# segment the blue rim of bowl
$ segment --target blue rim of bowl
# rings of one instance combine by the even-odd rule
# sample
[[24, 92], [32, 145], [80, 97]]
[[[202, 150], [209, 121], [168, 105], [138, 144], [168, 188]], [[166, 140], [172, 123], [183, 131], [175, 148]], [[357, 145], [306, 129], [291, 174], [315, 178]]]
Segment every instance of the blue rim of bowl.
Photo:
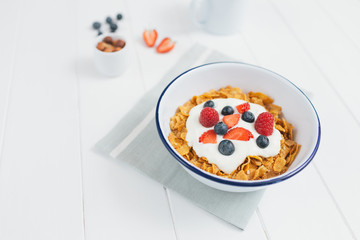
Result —
[[[177, 161], [185, 167], [196, 174], [201, 176], [209, 180], [222, 184], [234, 186], [249, 187], [265, 186], [277, 183], [285, 180], [295, 175], [305, 168], [313, 159], [319, 147], [321, 135], [321, 130], [320, 121], [316, 110], [312, 103], [302, 90], [289, 80], [279, 74], [265, 68], [255, 65], [240, 62], [228, 61], [222, 61], [220, 62], [215, 62], [203, 64], [192, 68], [180, 74], [167, 85], [161, 94], [158, 101], [155, 114], [157, 130], [161, 140], [166, 148]], [[185, 74], [195, 69], [210, 65], [217, 64], [227, 64], [225, 63], [238, 64], [245, 65], [261, 69], [272, 73], [287, 81], [300, 91], [308, 101], [312, 107], [316, 115], [318, 123], [318, 137], [315, 148], [311, 154], [305, 162], [298, 167], [287, 174], [287, 173], [278, 176], [278, 177], [261, 180], [253, 181], [244, 181], [232, 179], [228, 179], [214, 175], [198, 168], [189, 162], [178, 155], [167, 142], [162, 133], [159, 121], [159, 106], [163, 96], [169, 87], [179, 78]]]

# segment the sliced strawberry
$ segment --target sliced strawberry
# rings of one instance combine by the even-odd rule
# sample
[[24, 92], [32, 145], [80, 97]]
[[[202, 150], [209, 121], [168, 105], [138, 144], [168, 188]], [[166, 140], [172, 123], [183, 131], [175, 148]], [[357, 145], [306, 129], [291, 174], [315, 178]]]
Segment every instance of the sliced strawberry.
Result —
[[242, 114], [243, 113], [250, 110], [250, 105], [247, 101], [246, 103], [238, 105], [237, 107], [236, 105], [236, 109], [238, 110], [238, 112]]
[[217, 136], [214, 130], [209, 130], [205, 132], [199, 137], [199, 142], [206, 144], [209, 143], [215, 143], [213, 144], [217, 143]]
[[158, 46], [157, 45], [156, 51], [159, 53], [165, 53], [170, 51], [174, 48], [175, 44], [176, 43], [169, 38], [164, 38]]
[[240, 118], [240, 114], [233, 114], [231, 115], [227, 115], [223, 117], [222, 121], [227, 125], [228, 129], [229, 129], [234, 126], [238, 123]]
[[152, 30], [145, 30], [143, 33], [143, 38], [148, 47], [152, 47], [154, 46], [157, 39], [158, 34], [156, 30], [154, 29]]
[[248, 130], [241, 127], [237, 127], [232, 129], [225, 134], [223, 138], [225, 139], [234, 140], [238, 140], [247, 141], [251, 138], [253, 138], [253, 137], [252, 133]]

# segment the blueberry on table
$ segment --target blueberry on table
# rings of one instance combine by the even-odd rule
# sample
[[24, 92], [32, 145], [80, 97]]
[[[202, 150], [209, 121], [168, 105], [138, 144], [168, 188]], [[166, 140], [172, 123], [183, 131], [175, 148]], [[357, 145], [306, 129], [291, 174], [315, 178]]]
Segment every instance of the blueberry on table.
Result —
[[97, 30], [100, 29], [101, 25], [99, 22], [94, 22], [92, 26], [93, 28]]
[[219, 152], [224, 155], [228, 156], [234, 153], [235, 149], [235, 147], [233, 143], [231, 141], [227, 140], [222, 140], [224, 141], [221, 141], [218, 147]]
[[203, 107], [206, 108], [204, 107], [209, 107], [213, 108], [214, 106], [214, 102], [210, 100], [206, 102], [205, 103]]
[[222, 122], [218, 122], [214, 127], [214, 129], [215, 133], [219, 135], [223, 135], [227, 133], [228, 129], [228, 128], [226, 124]]
[[116, 31], [118, 27], [117, 24], [112, 23], [111, 22], [110, 27], [111, 32], [115, 32]]
[[99, 29], [98, 33], [98, 37], [99, 36], [103, 34]]
[[266, 148], [269, 144], [269, 140], [266, 136], [262, 135], [260, 135], [256, 140], [256, 142], [258, 146], [258, 147], [262, 148]]
[[116, 17], [117, 17], [117, 20], [121, 20], [123, 18], [122, 14], [118, 13]]
[[241, 117], [242, 120], [249, 123], [253, 123], [255, 121], [255, 117], [253, 113], [248, 111], [247, 111], [243, 113]]
[[106, 20], [107, 23], [110, 24], [113, 22], [111, 17], [107, 17]]
[[234, 109], [230, 106], [226, 106], [222, 109], [221, 114], [224, 115], [230, 115], [234, 113]]

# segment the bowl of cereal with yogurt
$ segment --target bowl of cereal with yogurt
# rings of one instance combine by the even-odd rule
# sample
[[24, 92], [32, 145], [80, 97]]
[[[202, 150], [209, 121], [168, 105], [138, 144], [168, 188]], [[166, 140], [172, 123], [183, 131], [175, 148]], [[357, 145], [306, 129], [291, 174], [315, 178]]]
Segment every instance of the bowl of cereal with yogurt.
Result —
[[303, 92], [291, 82], [278, 74], [258, 66], [236, 62], [219, 62], [202, 65], [191, 69], [183, 73], [170, 82], [160, 96], [156, 109], [156, 124], [159, 135], [165, 147], [184, 169], [192, 176], [206, 185], [225, 191], [240, 192], [253, 191], [287, 180], [301, 171], [313, 160], [319, 146], [321, 131], [319, 118], [313, 105]]

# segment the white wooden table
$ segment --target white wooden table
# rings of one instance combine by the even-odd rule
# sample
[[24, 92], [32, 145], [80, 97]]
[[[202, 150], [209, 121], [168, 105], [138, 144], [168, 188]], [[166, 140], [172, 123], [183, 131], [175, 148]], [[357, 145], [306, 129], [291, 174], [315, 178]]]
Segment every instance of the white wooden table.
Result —
[[[242, 33], [232, 36], [217, 36], [208, 34], [194, 27], [188, 16], [189, 0], [109, 0], [97, 1], [75, 0], [49, 1], [1, 0], [0, 5], [1, 36], [0, 41], [0, 240], [31, 239], [37, 240], [62, 239], [71, 240], [156, 239], [360, 239], [360, 125], [360, 0], [249, 0], [245, 8]], [[195, 42], [220, 51], [234, 58], [268, 68], [281, 74], [312, 94], [311, 98], [319, 113], [322, 125], [322, 142], [314, 161], [302, 172], [289, 181], [269, 188], [245, 231], [240, 230], [203, 211], [172, 191], [151, 180], [125, 163], [100, 157], [91, 150], [94, 144], [110, 130], [133, 105], [141, 95], [158, 81]], [[128, 42], [135, 54], [131, 65], [123, 76], [110, 79], [100, 75], [93, 69], [92, 50], [96, 33], [91, 28], [92, 21], [103, 21], [108, 14], [113, 16], [120, 11], [125, 18], [119, 23], [119, 32], [129, 38]], [[177, 43], [173, 51], [161, 56], [144, 45], [141, 36], [144, 28], [157, 28], [160, 39], [170, 35]]]

